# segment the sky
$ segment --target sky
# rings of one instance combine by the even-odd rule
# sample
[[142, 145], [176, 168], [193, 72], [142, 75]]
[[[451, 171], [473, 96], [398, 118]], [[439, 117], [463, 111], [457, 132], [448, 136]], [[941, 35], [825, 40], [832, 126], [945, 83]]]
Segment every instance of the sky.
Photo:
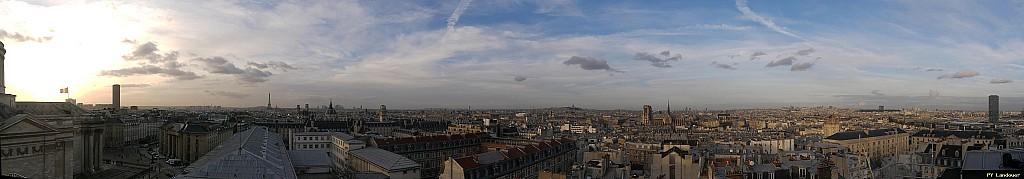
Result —
[[[640, 109], [644, 103], [660, 108], [670, 99], [674, 109], [700, 109], [771, 108], [787, 106], [831, 106], [855, 108], [905, 108], [986, 110], [988, 94], [1000, 94], [1003, 111], [1020, 111], [1024, 105], [1024, 19], [1024, 2], [1018, 1], [644, 1], [504, 0], [476, 1], [363, 1], [341, 0], [307, 1], [38, 1], [1, 0], [0, 5], [0, 39], [7, 50], [5, 69], [7, 93], [18, 95], [18, 101], [61, 101], [69, 96], [83, 103], [111, 103], [111, 84], [121, 84], [122, 105], [150, 106], [209, 105], [243, 107], [266, 106], [268, 93], [272, 93], [272, 104], [285, 109], [301, 104], [324, 105], [332, 101], [347, 108], [385, 104], [392, 109], [437, 108], [533, 108], [571, 106], [598, 109]], [[58, 93], [64, 87], [71, 89], [69, 94]]]

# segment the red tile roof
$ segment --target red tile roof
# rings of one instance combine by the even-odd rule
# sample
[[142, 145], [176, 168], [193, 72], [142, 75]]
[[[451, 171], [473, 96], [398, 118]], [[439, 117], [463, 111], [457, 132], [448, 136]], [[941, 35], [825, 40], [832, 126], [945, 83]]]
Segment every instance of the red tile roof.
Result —
[[469, 156], [465, 157], [454, 159], [462, 168], [467, 169], [471, 169], [476, 168], [482, 166], [476, 160], [475, 156]]
[[517, 158], [523, 156], [527, 155], [526, 154], [521, 148], [513, 148], [508, 151], [507, 154], [510, 158]]

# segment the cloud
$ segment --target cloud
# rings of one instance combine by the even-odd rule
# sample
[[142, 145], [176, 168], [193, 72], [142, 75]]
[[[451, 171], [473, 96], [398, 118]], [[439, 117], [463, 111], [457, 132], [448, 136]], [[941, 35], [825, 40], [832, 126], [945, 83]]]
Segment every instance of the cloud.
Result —
[[810, 48], [808, 49], [799, 50], [795, 53], [799, 56], [805, 56], [813, 53], [817, 51], [816, 50], [812, 48]]
[[796, 59], [795, 57], [788, 57], [786, 58], [769, 62], [765, 67], [766, 67], [787, 66], [792, 65]]
[[805, 71], [811, 68], [812, 68], [815, 63], [807, 62], [805, 63], [799, 63], [791, 66], [791, 71]]
[[712, 62], [712, 65], [716, 68], [718, 68], [730, 70], [736, 70], [737, 68], [732, 65], [727, 64], [723, 64], [715, 62]]
[[26, 35], [23, 35], [17, 32], [11, 33], [4, 30], [0, 30], [0, 38], [11, 39], [20, 42], [30, 41], [39, 42], [46, 42], [52, 39], [54, 37], [34, 37]]
[[936, 79], [940, 80], [943, 79], [950, 78], [950, 75], [940, 75], [942, 76], [938, 76]]
[[993, 84], [998, 84], [1011, 83], [1014, 81], [1010, 79], [993, 79], [989, 82]]
[[945, 70], [944, 69], [936, 68], [929, 68], [931, 69], [926, 69], [923, 71], [930, 72], [936, 71], [940, 72]]
[[647, 61], [651, 62], [651, 65], [656, 67], [663, 68], [669, 68], [673, 67], [667, 63], [670, 61], [677, 61], [683, 58], [680, 54], [676, 54], [675, 56], [671, 56], [670, 51], [664, 51], [659, 54], [667, 58], [663, 59], [653, 54], [649, 54], [644, 52], [636, 53], [633, 59], [639, 61]]
[[571, 58], [563, 62], [563, 64], [568, 65], [580, 65], [580, 68], [586, 70], [604, 70], [614, 72], [624, 73], [624, 72], [612, 68], [608, 65], [607, 60], [590, 57], [586, 57], [572, 56]]
[[269, 81], [265, 78], [272, 76], [274, 74], [272, 72], [251, 68], [246, 68], [242, 74], [236, 74], [236, 77], [241, 80], [247, 82], [253, 83], [264, 82]]
[[785, 30], [784, 28], [777, 25], [772, 21], [761, 16], [752, 11], [749, 7], [746, 0], [736, 0], [735, 4], [738, 10], [742, 12], [744, 15], [752, 20], [761, 24], [767, 27], [776, 32], [796, 38], [803, 40], [807, 40], [805, 39]]
[[232, 63], [228, 61], [222, 57], [212, 57], [208, 58], [197, 58], [192, 60], [202, 62], [204, 69], [210, 73], [221, 74], [241, 74], [246, 72], [239, 68]]
[[709, 30], [726, 30], [741, 31], [748, 30], [752, 27], [748, 26], [740, 26], [725, 24], [701, 24], [697, 25], [694, 25], [685, 27], [685, 29]]
[[292, 70], [299, 69], [287, 64], [287, 63], [279, 61], [269, 61], [265, 63], [252, 62], [248, 62], [247, 65], [254, 67], [258, 69], [265, 69], [270, 68], [275, 69], [282, 70], [287, 72], [287, 70]]
[[152, 85], [148, 84], [141, 83], [139, 84], [121, 84], [119, 85], [123, 88], [143, 88], [151, 86]]
[[176, 80], [194, 80], [202, 77], [191, 71], [182, 70], [183, 64], [178, 62], [179, 54], [176, 50], [162, 54], [156, 53], [160, 51], [156, 44], [152, 42], [148, 42], [141, 45], [137, 45], [130, 54], [121, 57], [126, 61], [140, 61], [138, 66], [112, 70], [102, 70], [99, 75], [102, 76], [112, 76], [123, 77], [139, 75], [158, 75], [172, 78]]
[[223, 91], [217, 91], [205, 90], [203, 91], [212, 96], [216, 96], [234, 98], [238, 99], [245, 98], [251, 96], [251, 95], [244, 93], [235, 92]]
[[527, 77], [525, 76], [515, 76], [514, 80], [518, 82], [521, 82], [527, 80]]
[[882, 90], [873, 90], [871, 93], [875, 95], [884, 95], [886, 94], [879, 92]]
[[459, 4], [456, 7], [456, 8], [448, 19], [447, 22], [447, 28], [449, 32], [453, 31], [456, 24], [460, 18], [461, 15], [465, 12], [472, 0], [461, 0]]
[[269, 68], [280, 65], [291, 67], [286, 64], [264, 63], [266, 64], [252, 62], [249, 64], [257, 64], [243, 69], [239, 68], [229, 61], [219, 56], [218, 57], [200, 58], [193, 59], [193, 61], [197, 61], [201, 62], [207, 72], [215, 74], [230, 74], [235, 75], [237, 79], [245, 82], [254, 83], [264, 82], [269, 81], [265, 78], [272, 76], [272, 72], [260, 69], [259, 67]]
[[179, 69], [173, 68], [167, 68], [151, 65], [141, 65], [143, 66], [130, 67], [121, 69], [113, 70], [104, 70], [100, 72], [100, 76], [111, 76], [124, 77], [138, 75], [158, 75], [166, 77], [170, 77], [177, 80], [192, 80], [202, 78], [195, 73], [188, 71], [184, 71]]
[[754, 53], [750, 55], [750, 60], [752, 60], [756, 59], [760, 56], [767, 55], [767, 53], [761, 51], [758, 51], [754, 52]]
[[965, 78], [974, 77], [980, 75], [980, 73], [976, 71], [972, 70], [962, 70], [955, 73], [950, 77], [953, 78]]

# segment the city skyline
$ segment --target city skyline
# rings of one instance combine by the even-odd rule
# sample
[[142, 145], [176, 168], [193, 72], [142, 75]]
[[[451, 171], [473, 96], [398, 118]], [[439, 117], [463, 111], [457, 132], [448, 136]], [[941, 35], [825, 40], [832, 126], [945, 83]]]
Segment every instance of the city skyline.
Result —
[[536, 108], [572, 105], [600, 109], [640, 109], [643, 104], [653, 104], [658, 111], [669, 98], [677, 103], [677, 108], [709, 109], [760, 108], [792, 106], [831, 106], [869, 109], [874, 107], [985, 110], [989, 94], [999, 94], [1001, 111], [1019, 111], [1024, 105], [1024, 88], [1014, 80], [1024, 74], [1024, 20], [1024, 3], [951, 1], [927, 4], [904, 2], [792, 2], [738, 1], [667, 2], [481, 1], [409, 2], [343, 1], [291, 2], [258, 1], [233, 3], [227, 2], [0, 2], [0, 34], [6, 49], [6, 93], [18, 95], [18, 101], [62, 101], [66, 96], [57, 91], [68, 86], [72, 98], [84, 103], [111, 103], [111, 84], [121, 84], [121, 106], [182, 106], [205, 105], [245, 107], [265, 106], [267, 92], [273, 94], [273, 105], [288, 109], [297, 104], [324, 105], [332, 99], [335, 105], [372, 108], [383, 103], [394, 109], [429, 108]]

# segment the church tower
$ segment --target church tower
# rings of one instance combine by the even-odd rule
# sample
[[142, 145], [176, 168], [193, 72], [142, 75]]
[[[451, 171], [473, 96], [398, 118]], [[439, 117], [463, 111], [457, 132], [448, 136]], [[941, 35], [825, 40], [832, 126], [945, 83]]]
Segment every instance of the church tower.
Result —
[[667, 102], [666, 115], [663, 119], [663, 124], [670, 125], [674, 124], [675, 120], [674, 121], [674, 117], [671, 112], [670, 102], [670, 98]]
[[379, 122], [384, 122], [385, 120], [386, 113], [387, 111], [386, 106], [382, 104], [380, 107], [378, 115], [378, 118]]
[[840, 126], [839, 118], [833, 115], [830, 115], [825, 121], [823, 127], [823, 129], [822, 138], [826, 138], [841, 131]]

